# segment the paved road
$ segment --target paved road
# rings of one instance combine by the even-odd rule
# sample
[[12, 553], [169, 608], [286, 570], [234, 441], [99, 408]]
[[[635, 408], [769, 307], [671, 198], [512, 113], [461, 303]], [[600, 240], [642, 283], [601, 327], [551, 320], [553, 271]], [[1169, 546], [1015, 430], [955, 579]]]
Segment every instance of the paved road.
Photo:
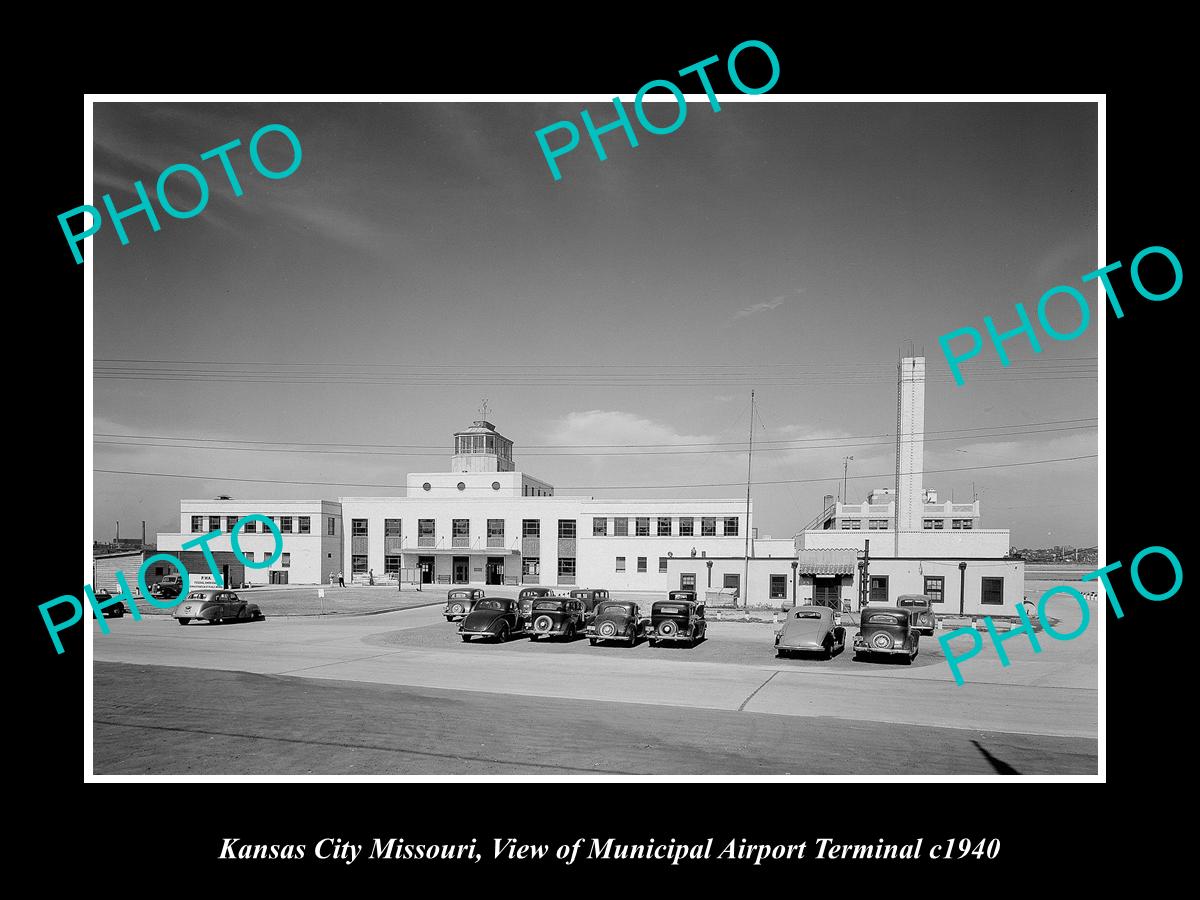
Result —
[[[462, 644], [435, 607], [357, 618], [269, 620], [262, 623], [176, 626], [172, 620], [111, 620], [109, 635], [92, 634], [96, 663], [238, 672], [271, 677], [246, 681], [243, 689], [263, 696], [282, 689], [278, 682], [323, 682], [349, 699], [374, 698], [389, 709], [446, 691], [477, 713], [503, 703], [506, 722], [532, 737], [543, 726], [561, 734], [576, 719], [561, 710], [592, 711], [617, 731], [624, 716], [631, 730], [653, 744], [671, 741], [666, 722], [709, 711], [683, 727], [701, 736], [720, 718], [723, 728], [741, 729], [742, 754], [783, 765], [770, 741], [781, 739], [778, 729], [800, 729], [814, 752], [838, 753], [838, 771], [848, 771], [841, 742], [849, 729], [858, 728], [879, 765], [904, 745], [897, 734], [935, 746], [951, 732], [964, 750], [936, 771], [996, 771], [986, 756], [969, 744], [972, 732], [1023, 737], [1020, 771], [1095, 773], [1097, 708], [1095, 630], [1072, 642], [1043, 642], [1043, 653], [1034, 655], [1023, 637], [1008, 642], [1012, 666], [1001, 668], [991, 649], [963, 666], [968, 684], [956, 687], [934, 641], [926, 639], [917, 666], [855, 663], [846, 654], [831, 661], [774, 659], [770, 625], [715, 623], [709, 640], [694, 648], [590, 647], [585, 640], [566, 645], [546, 645], [517, 640], [505, 645]], [[163, 728], [161, 708], [149, 707], [108, 729]], [[125, 678], [97, 679], [95, 713], [121, 699], [108, 693]], [[690, 767], [712, 764], [702, 740], [684, 771], [730, 771]], [[209, 722], [190, 721], [182, 727], [222, 731], [222, 713]], [[941, 737], [917, 737], [896, 726], [936, 730]], [[367, 685], [389, 686], [392, 694], [364, 693]]]

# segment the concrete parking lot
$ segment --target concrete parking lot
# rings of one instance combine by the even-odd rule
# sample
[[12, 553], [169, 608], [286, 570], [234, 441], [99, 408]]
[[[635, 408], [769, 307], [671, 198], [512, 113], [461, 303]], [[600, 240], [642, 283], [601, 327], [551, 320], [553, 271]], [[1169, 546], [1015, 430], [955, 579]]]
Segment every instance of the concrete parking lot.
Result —
[[[967, 684], [956, 686], [935, 639], [925, 638], [915, 664], [854, 662], [848, 652], [831, 660], [775, 658], [771, 624], [713, 622], [707, 639], [695, 647], [591, 647], [585, 639], [567, 643], [462, 643], [436, 606], [364, 616], [270, 618], [264, 623], [177, 626], [169, 619], [110, 620], [110, 635], [94, 634], [95, 773], [159, 773], [266, 774], [616, 772], [633, 774], [838, 773], [988, 774], [1095, 773], [1097, 762], [1096, 629], [1071, 642], [1043, 642], [1043, 652], [1035, 655], [1024, 637], [1009, 641], [1010, 667], [1002, 667], [990, 648], [963, 666]], [[208, 765], [196, 768], [195, 750], [204, 751]]]

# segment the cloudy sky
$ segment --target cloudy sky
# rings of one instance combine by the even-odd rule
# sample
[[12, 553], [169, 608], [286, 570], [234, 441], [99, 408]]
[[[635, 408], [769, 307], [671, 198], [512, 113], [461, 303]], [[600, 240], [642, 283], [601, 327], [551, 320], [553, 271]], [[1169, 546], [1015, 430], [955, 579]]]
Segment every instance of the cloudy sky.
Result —
[[[984, 527], [1010, 527], [1015, 545], [1096, 544], [1095, 459], [1096, 448], [1096, 328], [1034, 356], [1024, 338], [1011, 342], [1009, 370], [988, 356], [966, 366], [966, 385], [954, 387], [936, 337], [992, 314], [1000, 326], [1016, 326], [1015, 301], [1032, 310], [1042, 293], [1096, 268], [1096, 118], [1093, 106], [1052, 104], [829, 104], [693, 102], [683, 127], [668, 136], [640, 135], [636, 150], [616, 131], [603, 137], [609, 159], [600, 162], [587, 141], [558, 161], [564, 178], [553, 181], [532, 132], [589, 108], [597, 124], [610, 120], [602, 104], [96, 104], [94, 116], [96, 200], [109, 191], [118, 210], [135, 204], [135, 179], [152, 191], [159, 172], [175, 162], [193, 163], [207, 174], [212, 194], [200, 215], [151, 230], [143, 215], [125, 220], [131, 243], [122, 248], [109, 224], [86, 245], [95, 258], [95, 532], [176, 530], [180, 497], [303, 498], [396, 494], [407, 472], [445, 469], [453, 431], [470, 424], [486, 396], [491, 421], [514, 442], [518, 467], [572, 492], [596, 496], [735, 497], [744, 495], [750, 388], [757, 392], [753, 497], [759, 532], [789, 536], [819, 512], [822, 494], [838, 492], [843, 457], [851, 455], [849, 499], [893, 482], [896, 359], [907, 340], [928, 356], [926, 469], [925, 484], [959, 500], [981, 497]], [[257, 128], [276, 121], [292, 127], [303, 145], [302, 165], [287, 179], [269, 181], [253, 170], [245, 148]], [[200, 162], [199, 153], [237, 138], [243, 146], [230, 154], [245, 193], [235, 197], [216, 160]], [[261, 145], [263, 162], [278, 170], [291, 161], [287, 141], [273, 133]], [[186, 176], [174, 176], [167, 187], [172, 204], [186, 210], [198, 196]], [[1076, 321], [1063, 309], [1052, 316], [1066, 332]]]

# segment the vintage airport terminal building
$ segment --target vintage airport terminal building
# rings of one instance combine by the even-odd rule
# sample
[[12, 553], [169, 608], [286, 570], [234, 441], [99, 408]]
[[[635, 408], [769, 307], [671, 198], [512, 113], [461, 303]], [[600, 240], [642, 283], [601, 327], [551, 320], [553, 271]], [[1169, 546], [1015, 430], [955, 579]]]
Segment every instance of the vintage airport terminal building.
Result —
[[[283, 553], [269, 569], [243, 569], [248, 583], [326, 584], [340, 572], [348, 582], [418, 580], [428, 584], [543, 585], [661, 593], [678, 588], [740, 596], [743, 603], [783, 606], [815, 602], [857, 610], [860, 600], [888, 604], [904, 593], [930, 594], [939, 613], [1008, 613], [1023, 596], [1024, 562], [1008, 558], [1009, 530], [981, 528], [979, 503], [938, 503], [935, 491], [922, 487], [925, 359], [911, 356], [899, 362], [897, 460], [894, 486], [875, 490], [859, 505], [826, 500], [822, 514], [787, 541], [757, 537], [745, 498], [701, 499], [609, 499], [557, 495], [553, 485], [516, 469], [512, 443], [485, 419], [456, 434], [448, 472], [408, 473], [404, 497], [357, 497], [304, 501], [182, 500], [179, 532], [158, 534], [158, 551], [181, 555], [190, 571], [207, 571], [199, 552], [179, 549], [196, 535], [219, 529], [223, 534], [211, 543], [219, 562], [234, 561], [228, 533], [238, 519], [254, 512], [272, 517], [283, 533]], [[255, 560], [267, 559], [274, 547], [274, 537], [265, 531], [239, 535], [240, 547]]]

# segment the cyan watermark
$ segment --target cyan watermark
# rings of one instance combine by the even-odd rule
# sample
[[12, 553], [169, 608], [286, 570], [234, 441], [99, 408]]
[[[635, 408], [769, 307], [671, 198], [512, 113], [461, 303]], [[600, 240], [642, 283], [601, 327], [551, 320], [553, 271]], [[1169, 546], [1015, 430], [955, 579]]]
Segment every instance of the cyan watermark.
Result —
[[[209, 198], [208, 180], [200, 169], [188, 163], [177, 163], [166, 168], [159, 174], [155, 187], [158, 204], [170, 217], [187, 220], [198, 215], [206, 208]], [[302, 158], [302, 149], [299, 139], [291, 129], [281, 124], [268, 124], [257, 130], [251, 138], [248, 149], [252, 165], [264, 178], [275, 180], [287, 178], [299, 168]], [[78, 265], [84, 260], [78, 245], [83, 241], [101, 231], [104, 217], [98, 208], [85, 203], [57, 217]], [[129, 245], [129, 238], [122, 222], [137, 213], [145, 214], [154, 232], [161, 230], [161, 224], [142, 180], [136, 180], [133, 186], [140, 202], [122, 211], [117, 210], [110, 194], [103, 194], [102, 201], [122, 246]], [[268, 168], [261, 159], [259, 145], [264, 136], [273, 132], [280, 133], [291, 145], [293, 160], [287, 167], [278, 171]], [[244, 191], [230, 158], [229, 153], [241, 146], [241, 139], [235, 139], [198, 155], [201, 162], [218, 158], [235, 196], [240, 198]], [[192, 179], [199, 189], [199, 200], [191, 209], [179, 209], [167, 198], [167, 180], [176, 175]], [[81, 213], [91, 217], [91, 225], [78, 233], [73, 232], [67, 220]]]
[[[144, 560], [137, 574], [137, 586], [141, 598], [155, 608], [170, 609], [189, 593], [192, 577], [179, 557], [166, 553], [155, 553]], [[281, 557], [283, 546], [283, 537], [278, 525], [270, 518], [261, 514], [252, 514], [243, 517], [236, 522], [230, 533], [230, 540], [235, 557], [249, 569], [266, 569]], [[39, 611], [58, 654], [65, 652], [58, 634], [79, 623], [83, 616], [83, 605], [75, 595], [63, 595], [38, 606]], [[83, 592], [96, 617], [101, 633], [108, 634], [109, 630], [103, 611], [118, 604], [127, 603], [133, 620], [140, 621], [142, 617], [123, 571], [118, 570], [114, 574], [121, 592], [101, 602], [96, 597], [92, 585], [84, 585]], [[253, 521], [263, 522], [274, 537], [274, 550], [271, 556], [257, 563], [242, 552], [238, 537], [245, 525]], [[156, 598], [151, 594], [144, 575], [152, 563], [165, 561], [175, 568], [182, 580], [178, 598]], [[216, 530], [197, 537], [182, 545], [181, 550], [200, 546], [217, 587], [225, 587], [219, 567], [208, 544], [220, 531]], [[49, 610], [58, 605], [70, 605], [73, 609], [70, 618], [57, 623], [52, 620]]]
[[[1059, 285], [1045, 292], [1037, 304], [1036, 316], [1043, 332], [1052, 340], [1063, 342], [1074, 340], [1086, 331], [1091, 321], [1091, 310], [1082, 292], [1071, 285]], [[1150, 246], [1138, 253], [1131, 262], [1129, 272], [1132, 285], [1143, 298], [1156, 302], [1165, 300], [1175, 295], [1182, 287], [1182, 267], [1176, 255], [1166, 247]], [[966, 326], [941, 335], [938, 340], [958, 386], [965, 384], [959, 363], [979, 355], [984, 348], [983, 335], [974, 326]], [[1015, 309], [1020, 325], [1001, 334], [991, 316], [983, 316], [984, 327], [1003, 367], [1008, 367], [1011, 362], [1003, 343], [1023, 334], [1027, 336], [1034, 354], [1043, 351], [1037, 333], [1023, 304], [1017, 301]], [[1164, 257], [1173, 271], [1173, 283], [1165, 291], [1155, 292], [1148, 289], [1142, 279], [1141, 264], [1150, 255]], [[1056, 300], [1075, 304], [1079, 308], [1080, 321], [1072, 330], [1063, 332], [1053, 328], [1047, 316], [1047, 307]], [[1107, 298], [1117, 319], [1123, 318], [1125, 314], [1109, 275], [1123, 266], [1118, 261], [1080, 277], [1081, 283], [1098, 280], [1103, 284]], [[962, 352], [951, 352], [951, 342], [960, 337], [968, 337], [972, 344]], [[1161, 281], [1161, 271], [1154, 280]]]
[[[644, 84], [634, 96], [634, 114], [643, 130], [652, 135], [666, 135], [677, 131], [686, 120], [688, 107], [683, 91], [671, 81], [656, 78]], [[780, 67], [777, 55], [766, 43], [756, 40], [747, 40], [736, 46], [729, 55], [726, 66], [731, 82], [742, 94], [755, 95], [765, 93], [773, 88], [779, 79]], [[561, 180], [562, 174], [556, 160], [576, 149], [580, 141], [580, 131], [572, 121], [562, 120], [533, 132], [554, 180]], [[616, 113], [616, 120], [597, 128], [588, 110], [581, 110], [580, 117], [599, 160], [606, 161], [607, 154], [600, 140], [601, 135], [618, 130], [623, 130], [631, 148], [639, 147], [638, 138], [627, 111], [618, 96], [612, 100]], [[771, 76], [765, 84], [755, 87], [748, 86], [738, 74], [737, 57], [752, 47], [765, 55], [771, 66]], [[677, 106], [676, 118], [669, 124], [656, 124], [650, 121], [644, 108], [645, 95], [656, 88], [672, 93]], [[695, 73], [701, 82], [713, 112], [719, 112], [721, 107], [706, 71], [707, 67], [719, 61], [719, 56], [713, 56], [677, 71], [680, 76]], [[546, 136], [559, 129], [569, 134], [566, 142], [552, 150]]]

